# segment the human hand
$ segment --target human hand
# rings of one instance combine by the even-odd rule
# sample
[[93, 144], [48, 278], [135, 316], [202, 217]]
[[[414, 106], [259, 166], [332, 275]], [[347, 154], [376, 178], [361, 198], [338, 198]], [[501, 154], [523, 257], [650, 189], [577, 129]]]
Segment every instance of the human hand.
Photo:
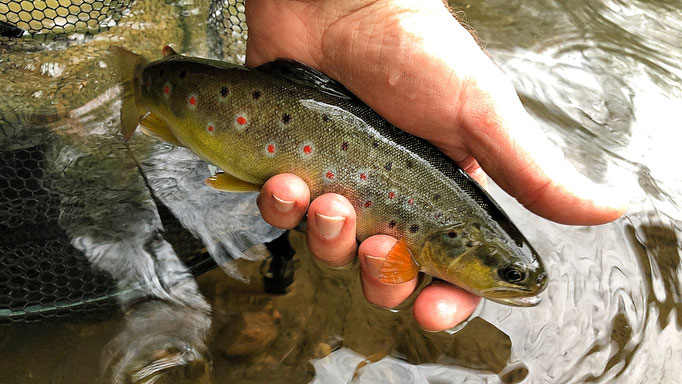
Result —
[[[279, 58], [292, 58], [317, 68], [336, 79], [386, 119], [401, 129], [430, 141], [483, 185], [487, 174], [507, 192], [535, 214], [566, 224], [599, 224], [614, 220], [624, 213], [623, 204], [614, 203], [612, 193], [591, 183], [564, 162], [561, 152], [547, 142], [538, 126], [523, 108], [510, 82], [480, 49], [468, 31], [455, 20], [440, 0], [352, 0], [342, 2], [331, 0], [249, 0], [246, 10], [249, 33], [247, 44], [247, 66], [254, 66]], [[342, 196], [331, 194], [321, 196], [308, 205], [310, 194], [305, 182], [293, 175], [278, 175], [269, 180], [261, 191], [259, 206], [266, 221], [277, 227], [292, 228], [308, 213], [308, 245], [315, 256], [333, 266], [340, 266], [351, 262], [356, 252], [355, 213], [349, 202]], [[437, 283], [423, 289], [413, 306], [413, 314], [423, 328], [436, 331], [449, 328], [469, 317], [480, 299], [449, 284]], [[416, 286], [416, 280], [396, 285], [386, 285], [378, 282], [376, 268], [396, 240], [380, 234], [366, 240], [358, 247], [363, 291], [370, 302], [385, 307], [394, 307], [409, 296]]]

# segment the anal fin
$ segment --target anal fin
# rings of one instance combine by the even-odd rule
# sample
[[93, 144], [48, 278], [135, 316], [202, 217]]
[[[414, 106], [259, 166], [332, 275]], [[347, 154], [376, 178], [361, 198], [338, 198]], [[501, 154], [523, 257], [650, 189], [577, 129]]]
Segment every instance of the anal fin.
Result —
[[157, 116], [150, 112], [140, 119], [139, 124], [143, 133], [144, 133], [150, 136], [156, 137], [174, 145], [179, 146], [184, 146], [176, 137], [166, 122], [161, 119]]
[[415, 262], [405, 240], [401, 238], [391, 249], [379, 269], [379, 281], [386, 284], [397, 284], [409, 281], [416, 277], [420, 268]]
[[212, 188], [220, 191], [233, 192], [251, 192], [260, 191], [260, 186], [245, 181], [226, 173], [219, 173], [206, 179], [205, 183]]

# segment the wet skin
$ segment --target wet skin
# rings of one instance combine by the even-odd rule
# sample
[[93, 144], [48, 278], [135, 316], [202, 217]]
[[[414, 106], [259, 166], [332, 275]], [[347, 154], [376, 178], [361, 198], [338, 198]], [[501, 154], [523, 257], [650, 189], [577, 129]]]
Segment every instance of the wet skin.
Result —
[[[255, 66], [280, 57], [292, 58], [317, 68], [343, 83], [351, 91], [396, 126], [432, 142], [482, 184], [489, 175], [506, 191], [535, 213], [560, 223], [588, 225], [609, 222], [623, 215], [624, 205], [613, 199], [612, 191], [592, 184], [564, 163], [560, 152], [546, 141], [541, 131], [523, 108], [510, 82], [479, 48], [470, 35], [438, 0], [424, 1], [280, 1], [251, 0], [247, 5], [249, 36], [247, 44], [247, 65]], [[367, 299], [378, 306], [393, 307], [408, 297], [416, 286], [416, 279], [399, 285], [388, 285], [378, 282], [376, 265], [383, 259], [395, 240], [388, 236], [372, 236], [356, 247], [355, 214], [347, 199], [339, 195], [327, 194], [314, 199], [308, 210], [308, 243], [315, 256], [335, 267], [347, 264], [359, 253], [363, 288]], [[414, 316], [423, 328], [435, 331], [450, 328], [468, 317], [478, 303], [478, 297], [446, 284], [436, 284], [423, 289], [413, 306]], [[273, 177], [265, 184], [258, 203], [267, 222], [282, 228], [292, 228], [305, 215], [309, 200], [309, 192], [304, 182], [295, 176], [286, 174]]]

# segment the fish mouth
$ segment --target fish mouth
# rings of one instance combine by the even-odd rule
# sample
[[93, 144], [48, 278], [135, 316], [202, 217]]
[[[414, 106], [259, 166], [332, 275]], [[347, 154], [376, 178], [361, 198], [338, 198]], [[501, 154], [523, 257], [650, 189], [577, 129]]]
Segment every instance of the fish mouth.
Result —
[[496, 302], [502, 304], [520, 307], [533, 307], [538, 305], [541, 301], [540, 296], [528, 296], [530, 297], [510, 298], [487, 298], [488, 300]]
[[493, 289], [488, 289], [482, 292], [482, 297], [495, 302], [502, 304], [521, 307], [530, 307], [537, 306], [541, 301], [538, 292], [528, 289], [491, 288]]

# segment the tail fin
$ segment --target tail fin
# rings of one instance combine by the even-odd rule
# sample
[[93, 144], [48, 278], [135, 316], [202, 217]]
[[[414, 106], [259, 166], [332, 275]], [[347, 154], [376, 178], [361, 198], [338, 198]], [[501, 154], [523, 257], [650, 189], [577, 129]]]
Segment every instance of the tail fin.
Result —
[[136, 88], [135, 81], [139, 79], [142, 73], [143, 66], [147, 61], [143, 57], [121, 47], [116, 46], [111, 48], [111, 52], [114, 56], [114, 60], [118, 68], [119, 79], [122, 86], [121, 123], [121, 129], [125, 141], [128, 141], [132, 136], [137, 126], [139, 117], [142, 115], [136, 103]]

